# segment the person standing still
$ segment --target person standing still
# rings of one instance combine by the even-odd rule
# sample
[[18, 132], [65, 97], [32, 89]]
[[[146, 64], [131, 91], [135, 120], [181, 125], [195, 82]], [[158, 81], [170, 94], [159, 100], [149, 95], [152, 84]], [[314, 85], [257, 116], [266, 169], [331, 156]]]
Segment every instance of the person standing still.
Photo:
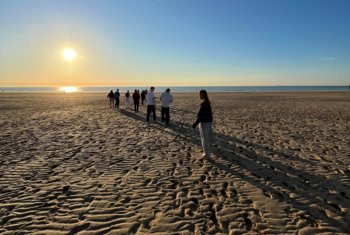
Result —
[[160, 99], [162, 102], [161, 112], [162, 122], [166, 121], [166, 124], [169, 125], [170, 117], [170, 103], [173, 102], [173, 97], [171, 93], [169, 88], [167, 88], [166, 91], [161, 94]]
[[149, 121], [149, 117], [152, 112], [153, 114], [153, 120], [156, 121], [155, 104], [155, 96], [154, 92], [155, 88], [153, 87], [151, 87], [150, 89], [150, 93], [149, 91], [146, 96], [147, 104], [147, 114], [146, 119], [148, 123]]
[[119, 109], [120, 98], [120, 94], [119, 89], [117, 89], [114, 95], [115, 101], [115, 107]]
[[200, 104], [200, 109], [197, 115], [197, 119], [193, 125], [192, 124], [192, 128], [196, 128], [196, 127], [199, 123], [199, 132], [200, 134], [203, 151], [203, 157], [205, 158], [209, 158], [210, 156], [210, 148], [212, 133], [212, 128], [213, 116], [211, 107], [211, 103], [208, 97], [206, 90], [200, 90], [199, 95], [200, 99], [204, 101]]
[[146, 97], [146, 93], [145, 90], [142, 90], [141, 95], [142, 106], [144, 103], [144, 101]]
[[130, 101], [130, 94], [128, 89], [127, 92], [125, 94], [125, 110], [128, 110], [129, 109]]
[[139, 91], [135, 89], [133, 95], [132, 95], [134, 102], [134, 109], [135, 113], [137, 113], [139, 108], [139, 104], [140, 96]]
[[109, 97], [110, 104], [110, 108], [113, 108], [114, 106], [114, 94], [112, 89], [107, 96], [108, 99]]

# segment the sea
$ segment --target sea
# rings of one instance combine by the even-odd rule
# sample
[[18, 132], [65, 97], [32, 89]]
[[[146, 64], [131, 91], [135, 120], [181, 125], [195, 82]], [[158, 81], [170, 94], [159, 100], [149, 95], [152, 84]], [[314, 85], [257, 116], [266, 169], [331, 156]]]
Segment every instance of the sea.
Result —
[[[155, 86], [155, 91], [161, 92], [170, 87], [171, 92], [197, 92], [200, 90], [204, 89], [210, 92], [286, 92], [319, 91], [350, 91], [350, 86], [158, 86], [160, 87]], [[89, 86], [91, 87], [85, 86], [87, 87], [74, 87], [74, 91], [79, 92], [108, 92], [111, 90], [115, 91], [118, 88], [121, 92], [125, 92], [128, 90], [132, 92], [136, 89], [141, 90], [149, 89], [149, 87], [141, 86], [120, 86], [122, 87], [114, 86]], [[59, 93], [64, 92], [64, 88], [63, 90], [62, 87], [0, 87], [0, 92], [55, 92]]]

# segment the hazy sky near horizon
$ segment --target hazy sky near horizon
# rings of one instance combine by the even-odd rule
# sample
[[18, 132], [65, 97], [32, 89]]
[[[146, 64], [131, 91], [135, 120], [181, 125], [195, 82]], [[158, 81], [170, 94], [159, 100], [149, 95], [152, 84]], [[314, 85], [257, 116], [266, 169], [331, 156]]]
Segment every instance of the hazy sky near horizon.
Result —
[[[350, 0], [172, 0], [0, 0], [0, 86], [88, 86], [177, 85], [343, 85], [349, 85], [350, 79]], [[63, 60], [62, 52], [67, 47], [74, 49], [78, 55], [74, 61]]]

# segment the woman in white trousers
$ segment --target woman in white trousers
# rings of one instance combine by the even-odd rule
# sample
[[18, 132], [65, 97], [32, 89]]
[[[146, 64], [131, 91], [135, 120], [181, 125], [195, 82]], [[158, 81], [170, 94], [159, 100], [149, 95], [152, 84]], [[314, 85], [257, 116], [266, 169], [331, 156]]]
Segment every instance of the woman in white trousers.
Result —
[[200, 134], [203, 151], [203, 157], [205, 158], [209, 158], [210, 156], [211, 143], [212, 133], [212, 126], [213, 118], [210, 100], [209, 99], [206, 90], [201, 90], [199, 93], [200, 99], [204, 101], [200, 104], [200, 109], [197, 115], [197, 119], [195, 123], [191, 126], [194, 128], [199, 124], [199, 132]]

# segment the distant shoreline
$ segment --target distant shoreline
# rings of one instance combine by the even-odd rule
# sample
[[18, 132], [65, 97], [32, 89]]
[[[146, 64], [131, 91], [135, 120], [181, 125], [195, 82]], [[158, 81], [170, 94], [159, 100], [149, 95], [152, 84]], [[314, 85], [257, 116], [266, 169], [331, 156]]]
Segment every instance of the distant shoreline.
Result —
[[[162, 91], [169, 87], [172, 92], [196, 92], [202, 89], [205, 89], [210, 92], [289, 92], [312, 91], [348, 91], [350, 87], [346, 86], [161, 86], [157, 87], [156, 85], [156, 92]], [[0, 87], [0, 92], [47, 92], [64, 93], [60, 87]], [[118, 89], [122, 92], [129, 90], [132, 91], [135, 89], [143, 90], [144, 89], [148, 89], [148, 87], [142, 86], [117, 86], [113, 87], [109, 86], [103, 87], [99, 87], [77, 87], [78, 92], [106, 92]]]

